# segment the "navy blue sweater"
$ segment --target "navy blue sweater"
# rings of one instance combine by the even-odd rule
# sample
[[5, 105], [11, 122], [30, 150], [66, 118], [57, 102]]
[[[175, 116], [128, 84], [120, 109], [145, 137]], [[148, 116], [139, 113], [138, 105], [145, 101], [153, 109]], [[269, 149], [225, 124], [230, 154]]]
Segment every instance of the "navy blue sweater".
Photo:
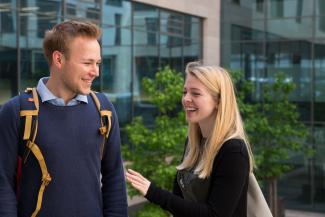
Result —
[[[127, 202], [124, 175], [120, 150], [120, 136], [117, 116], [113, 106], [102, 94], [98, 94], [104, 107], [112, 111], [112, 126], [108, 141], [105, 145], [103, 160], [100, 159], [100, 147], [103, 137], [99, 134], [100, 118], [92, 99], [88, 95], [88, 104], [84, 103], [75, 106], [61, 107], [46, 103], [40, 103], [38, 135], [35, 142], [40, 148], [44, 156], [52, 181], [46, 188], [43, 197], [42, 208], [37, 217], [127, 217]], [[20, 108], [19, 97], [14, 97], [0, 109], [0, 217], [30, 217], [36, 206], [37, 197], [41, 181], [41, 171], [37, 161], [31, 152], [22, 169], [22, 177], [18, 200], [15, 193], [15, 178], [17, 163], [17, 154], [21, 155], [25, 149], [25, 143], [20, 141], [22, 128], [19, 113]]]

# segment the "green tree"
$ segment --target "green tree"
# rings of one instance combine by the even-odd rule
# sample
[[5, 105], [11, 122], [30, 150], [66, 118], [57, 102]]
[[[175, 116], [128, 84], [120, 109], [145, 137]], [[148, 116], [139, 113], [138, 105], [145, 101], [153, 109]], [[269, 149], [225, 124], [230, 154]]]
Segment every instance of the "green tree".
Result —
[[[142, 82], [145, 91], [150, 98], [152, 103], [157, 106], [159, 112], [155, 119], [153, 127], [145, 126], [141, 117], [135, 117], [131, 124], [126, 126], [126, 131], [129, 141], [129, 145], [125, 145], [123, 149], [124, 159], [130, 162], [128, 166], [140, 172], [151, 181], [164, 188], [171, 190], [173, 181], [176, 171], [176, 167], [179, 162], [183, 151], [187, 130], [184, 113], [180, 108], [181, 99], [183, 90], [183, 75], [172, 70], [168, 66], [155, 74], [155, 79], [144, 78]], [[163, 211], [155, 205], [147, 204], [144, 209], [137, 214], [138, 217], [150, 217], [148, 216], [161, 217], [168, 216], [167, 212]], [[130, 197], [139, 194], [134, 189], [128, 186], [128, 190]]]
[[264, 85], [258, 102], [248, 103], [246, 99], [253, 93], [254, 89], [252, 83], [243, 79], [241, 73], [233, 72], [233, 76], [238, 86], [238, 100], [240, 109], [242, 113], [247, 133], [253, 149], [256, 166], [257, 166], [256, 173], [259, 178], [267, 182], [268, 190], [268, 199], [271, 210], [274, 216], [278, 216], [277, 203], [277, 179], [286, 172], [292, 169], [292, 165], [288, 162], [290, 158], [299, 155], [308, 156], [312, 153], [306, 144], [308, 133], [307, 129], [303, 123], [299, 121], [299, 114], [296, 105], [289, 101], [289, 96], [295, 88], [295, 85], [281, 73], [276, 74], [274, 80], [269, 83]]

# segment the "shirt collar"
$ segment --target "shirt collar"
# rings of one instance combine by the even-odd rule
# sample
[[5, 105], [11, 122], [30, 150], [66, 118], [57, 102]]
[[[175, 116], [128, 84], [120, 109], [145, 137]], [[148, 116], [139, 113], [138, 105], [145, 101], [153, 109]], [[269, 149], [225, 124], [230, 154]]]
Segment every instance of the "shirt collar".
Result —
[[[39, 94], [42, 102], [43, 102], [60, 99], [60, 98], [56, 96], [49, 90], [45, 84], [49, 79], [49, 77], [44, 77], [39, 80], [37, 87], [36, 87]], [[88, 103], [88, 100], [86, 95], [83, 95], [79, 94], [74, 98], [71, 100], [76, 100], [80, 102]], [[69, 105], [69, 102], [68, 103]]]

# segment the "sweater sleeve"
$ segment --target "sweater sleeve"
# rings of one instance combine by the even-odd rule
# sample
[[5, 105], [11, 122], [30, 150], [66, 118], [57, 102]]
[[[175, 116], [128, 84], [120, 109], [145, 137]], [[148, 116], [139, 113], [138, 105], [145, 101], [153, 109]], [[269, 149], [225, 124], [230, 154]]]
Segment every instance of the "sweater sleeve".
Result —
[[186, 200], [180, 197], [162, 189], [156, 186], [152, 183], [149, 188], [146, 197], [149, 201], [161, 206], [163, 209], [167, 210], [175, 216], [180, 217], [195, 217], [199, 216], [210, 217], [229, 217], [233, 216], [239, 201], [242, 194], [248, 194], [244, 191], [247, 180], [249, 168], [249, 163], [246, 149], [233, 148], [231, 145], [220, 152], [216, 158], [214, 164], [211, 179], [211, 183], [210, 192], [206, 203], [202, 203]]
[[19, 137], [19, 117], [18, 113], [19, 109], [18, 99], [17, 97], [4, 104], [0, 110], [0, 216], [13, 217], [17, 217], [17, 203], [15, 191], [15, 182], [17, 162], [18, 149]]
[[102, 161], [102, 186], [103, 208], [104, 217], [127, 217], [127, 198], [126, 189], [123, 166], [120, 148], [121, 143], [120, 138], [120, 132], [119, 128], [118, 119], [114, 107], [110, 102], [110, 109], [112, 113], [112, 125], [108, 140], [106, 144]]

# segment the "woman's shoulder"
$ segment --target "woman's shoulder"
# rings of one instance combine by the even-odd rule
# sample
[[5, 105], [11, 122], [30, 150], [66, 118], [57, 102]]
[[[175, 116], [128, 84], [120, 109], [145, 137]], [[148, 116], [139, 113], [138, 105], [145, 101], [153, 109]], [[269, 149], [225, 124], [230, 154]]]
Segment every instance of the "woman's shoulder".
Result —
[[226, 140], [223, 144], [214, 160], [214, 168], [222, 162], [227, 162], [229, 161], [225, 159], [232, 159], [232, 161], [245, 162], [249, 163], [249, 156], [248, 152], [247, 147], [244, 140], [236, 138]]
[[236, 138], [232, 138], [224, 142], [220, 150], [220, 152], [247, 152], [247, 147], [244, 140]]

